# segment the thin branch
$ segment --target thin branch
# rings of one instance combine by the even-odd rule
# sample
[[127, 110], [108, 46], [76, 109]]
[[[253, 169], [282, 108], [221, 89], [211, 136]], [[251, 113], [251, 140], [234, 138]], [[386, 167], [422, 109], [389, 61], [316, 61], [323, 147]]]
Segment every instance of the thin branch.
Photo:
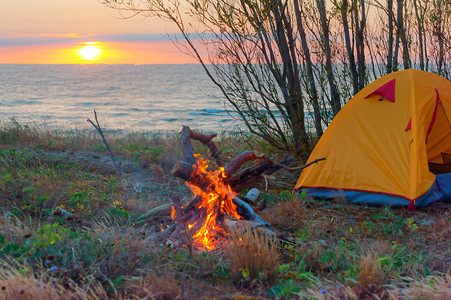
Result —
[[96, 111], [94, 109], [95, 120], [97, 124], [97, 125], [92, 122], [88, 117], [87, 122], [91, 123], [98, 132], [102, 139], [109, 153], [113, 163], [116, 169], [116, 171], [118, 175], [121, 175], [121, 171], [120, 167], [116, 162], [115, 157], [105, 137], [101, 128], [98, 120]]
[[317, 159], [303, 166], [299, 167], [289, 167], [285, 165], [278, 163], [274, 161], [270, 158], [269, 157], [265, 157], [265, 159], [269, 160], [270, 162], [274, 164], [274, 165], [289, 171], [295, 171], [302, 170], [312, 165], [313, 164], [320, 162], [318, 161], [326, 160], [326, 158], [325, 157]]

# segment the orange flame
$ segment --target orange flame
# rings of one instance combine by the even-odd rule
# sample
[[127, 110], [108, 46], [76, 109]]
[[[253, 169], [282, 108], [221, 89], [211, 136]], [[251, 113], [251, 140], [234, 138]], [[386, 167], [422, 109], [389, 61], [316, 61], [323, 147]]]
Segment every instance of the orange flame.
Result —
[[174, 206], [172, 206], [171, 215], [171, 219], [175, 221], [176, 222], [175, 218], [176, 214]]
[[[187, 184], [195, 196], [200, 196], [202, 200], [197, 209], [202, 210], [205, 214], [205, 219], [200, 227], [195, 225], [202, 220], [198, 220], [193, 224], [188, 224], [188, 229], [196, 231], [193, 233], [194, 243], [197, 248], [209, 251], [215, 248], [217, 244], [217, 235], [219, 234], [226, 235], [227, 233], [222, 226], [218, 222], [218, 218], [225, 214], [231, 215], [237, 219], [241, 218], [236, 210], [236, 206], [233, 202], [234, 194], [229, 186], [226, 186], [223, 182], [226, 176], [222, 167], [217, 170], [212, 172], [207, 170], [208, 166], [207, 162], [198, 154], [195, 154], [198, 164], [193, 166], [195, 174], [206, 175], [212, 180], [213, 184], [212, 184], [203, 190], [187, 182]], [[207, 194], [204, 190], [208, 191]]]

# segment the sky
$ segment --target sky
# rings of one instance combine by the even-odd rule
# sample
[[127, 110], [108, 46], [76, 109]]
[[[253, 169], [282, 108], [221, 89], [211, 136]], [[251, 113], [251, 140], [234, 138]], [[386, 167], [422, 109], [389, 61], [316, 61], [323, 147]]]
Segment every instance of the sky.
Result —
[[87, 63], [126, 64], [195, 63], [194, 59], [187, 55], [180, 52], [167, 35], [176, 36], [178, 30], [171, 24], [160, 20], [138, 16], [128, 19], [121, 18], [118, 12], [101, 4], [98, 0], [0, 0], [0, 63], [26, 63], [62, 64]]

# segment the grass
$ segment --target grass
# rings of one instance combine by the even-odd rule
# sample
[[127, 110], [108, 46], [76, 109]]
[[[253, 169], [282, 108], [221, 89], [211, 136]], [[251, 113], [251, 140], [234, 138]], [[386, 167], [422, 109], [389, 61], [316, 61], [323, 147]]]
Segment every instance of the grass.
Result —
[[[140, 219], [150, 209], [169, 202], [175, 194], [185, 200], [191, 197], [189, 189], [168, 172], [182, 155], [177, 134], [113, 133], [107, 132], [106, 136], [124, 171], [122, 176], [117, 175], [96, 132], [56, 131], [36, 126], [22, 125], [12, 120], [0, 125], [0, 299], [106, 299], [147, 299], [240, 298], [251, 297], [287, 299], [450, 299], [451, 295], [450, 259], [449, 254], [451, 228], [449, 204], [440, 204], [410, 212], [405, 209], [379, 208], [348, 205], [339, 199], [326, 202], [316, 201], [290, 191], [299, 174], [280, 172], [268, 184], [269, 189], [262, 194], [269, 206], [259, 214], [273, 225], [280, 239], [276, 242], [253, 230], [232, 233], [230, 237], [232, 243], [211, 252], [192, 253], [183, 247], [173, 248], [152, 242], [152, 236], [171, 221], [164, 218], [151, 221]], [[224, 134], [217, 144], [228, 160], [245, 149], [255, 149], [260, 152], [271, 153], [271, 149], [257, 140], [243, 139], [232, 134]], [[208, 157], [208, 148], [194, 142], [195, 151]], [[75, 215], [71, 219], [55, 213], [59, 208]], [[265, 182], [256, 185], [261, 191], [265, 190]]]
[[275, 238], [259, 232], [258, 229], [247, 228], [243, 231], [232, 231], [229, 238], [229, 243], [226, 248], [226, 254], [230, 262], [234, 275], [233, 281], [240, 286], [247, 286], [260, 284], [263, 285], [270, 285], [275, 283], [277, 279], [280, 258], [279, 257], [277, 241]]

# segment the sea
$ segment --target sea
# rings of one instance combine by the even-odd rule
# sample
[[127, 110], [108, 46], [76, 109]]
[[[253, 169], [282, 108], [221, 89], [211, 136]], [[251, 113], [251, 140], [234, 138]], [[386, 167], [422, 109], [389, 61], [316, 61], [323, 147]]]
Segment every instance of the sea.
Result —
[[173, 65], [100, 65], [94, 64], [78, 65], [14, 64], [0, 64], [0, 120], [6, 122], [13, 118], [20, 124], [32, 124], [49, 127], [84, 130], [91, 126], [87, 122], [88, 118], [94, 120], [94, 109], [97, 113], [100, 125], [108, 130], [120, 130], [145, 132], [150, 131], [179, 131], [183, 124], [202, 131], [232, 131], [245, 129], [243, 124], [223, 100], [220, 92], [210, 81], [200, 65], [195, 64]]

